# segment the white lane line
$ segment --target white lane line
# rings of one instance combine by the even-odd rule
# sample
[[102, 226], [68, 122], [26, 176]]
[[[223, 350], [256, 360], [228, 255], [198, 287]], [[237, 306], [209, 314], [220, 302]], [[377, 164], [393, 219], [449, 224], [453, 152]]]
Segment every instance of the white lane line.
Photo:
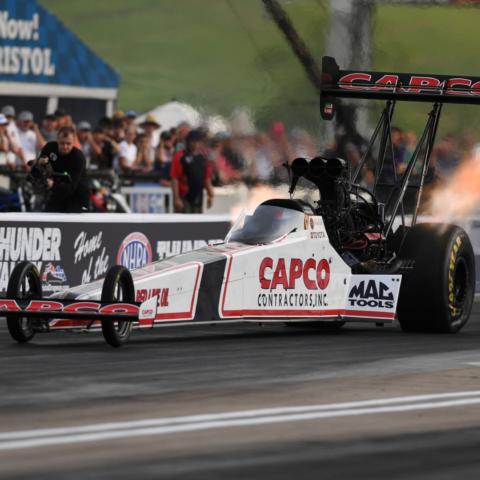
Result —
[[[419, 410], [435, 409], [480, 404], [480, 392], [452, 392], [452, 393], [404, 397], [338, 404], [253, 410], [241, 412], [228, 412], [220, 414], [201, 415], [144, 420], [139, 422], [123, 422], [108, 424], [93, 425], [71, 429], [49, 429], [18, 432], [9, 432], [2, 434], [4, 440], [0, 442], [0, 451], [55, 445], [62, 445], [102, 441], [154, 435], [162, 435], [220, 428], [226, 428], [319, 419], [387, 413], [398, 413]], [[399, 403], [399, 399], [415, 399], [414, 402], [424, 398], [443, 401], [435, 401], [395, 405], [391, 403]], [[132, 428], [132, 425], [140, 425], [140, 422], [157, 422], [155, 427], [151, 423], [144, 427]], [[355, 405], [355, 408], [345, 408], [345, 405]], [[48, 433], [39, 437], [41, 431]], [[83, 433], [78, 433], [80, 428], [84, 428]], [[377, 404], [374, 406], [364, 407], [369, 404]], [[315, 411], [305, 411], [315, 407]], [[88, 432], [87, 428], [97, 428]], [[29, 431], [31, 436], [25, 436]], [[468, 398], [454, 398], [463, 396]]]
[[104, 423], [79, 426], [41, 429], [17, 431], [0, 433], [0, 441], [6, 440], [45, 436], [69, 435], [79, 433], [88, 433], [109, 430], [122, 430], [146, 427], [173, 425], [188, 423], [206, 422], [214, 420], [221, 420], [298, 413], [306, 413], [310, 412], [336, 410], [402, 403], [407, 403], [454, 398], [471, 397], [480, 396], [480, 390], [476, 391], [466, 391], [396, 397], [329, 404], [279, 407], [196, 415], [174, 417], [152, 418], [131, 421]]
[[213, 420], [229, 419], [295, 413], [304, 413], [313, 411], [336, 410], [348, 408], [355, 408], [369, 406], [443, 399], [447, 398], [470, 397], [480, 395], [480, 391], [465, 391], [437, 394], [432, 394], [386, 398], [352, 402], [346, 402], [331, 404], [312, 405], [258, 409], [252, 410], [174, 417], [142, 419], [134, 421], [95, 424], [84, 426], [29, 430], [0, 433], [0, 440], [53, 435], [71, 434], [107, 430], [121, 430], [140, 427], [151, 426], [173, 425], [182, 423], [203, 422]]

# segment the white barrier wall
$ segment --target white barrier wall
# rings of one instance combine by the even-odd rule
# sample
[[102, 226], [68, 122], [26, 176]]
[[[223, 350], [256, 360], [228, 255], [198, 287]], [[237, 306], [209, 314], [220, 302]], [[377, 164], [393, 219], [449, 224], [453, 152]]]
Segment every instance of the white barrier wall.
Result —
[[230, 217], [225, 215], [133, 214], [88, 214], [6, 213], [0, 215], [0, 292], [5, 292], [10, 274], [16, 263], [26, 260], [34, 262], [40, 271], [45, 291], [51, 292], [64, 290], [72, 286], [93, 281], [103, 277], [110, 266], [117, 264], [121, 264], [129, 268], [136, 268], [157, 260], [198, 248], [207, 244], [222, 241], [230, 227]]

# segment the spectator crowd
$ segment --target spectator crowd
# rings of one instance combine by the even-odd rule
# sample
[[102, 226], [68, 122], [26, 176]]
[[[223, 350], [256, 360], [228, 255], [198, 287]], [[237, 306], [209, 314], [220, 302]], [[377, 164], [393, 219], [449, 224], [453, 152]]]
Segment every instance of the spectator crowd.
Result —
[[[220, 186], [242, 182], [251, 185], [276, 183], [287, 180], [287, 173], [282, 165], [297, 157], [312, 158], [321, 152], [345, 158], [354, 172], [367, 145], [339, 130], [331, 145], [319, 145], [314, 136], [306, 130], [298, 128], [288, 131], [282, 122], [274, 121], [266, 131], [247, 134], [234, 134], [220, 133], [213, 135], [201, 128], [194, 128], [185, 121], [172, 128], [164, 129], [151, 114], [138, 124], [136, 111], [116, 111], [112, 117], [103, 117], [94, 125], [82, 120], [75, 125], [68, 112], [61, 110], [45, 115], [38, 124], [30, 111], [16, 113], [12, 105], [2, 107], [0, 115], [0, 166], [13, 169], [26, 169], [28, 161], [35, 158], [47, 142], [56, 141], [58, 129], [68, 125], [75, 128], [75, 146], [83, 152], [88, 170], [114, 170], [119, 174], [146, 175], [153, 173], [156, 180], [163, 186], [172, 187], [177, 194], [175, 205], [177, 211], [196, 211], [195, 205], [199, 200], [192, 197], [194, 191], [204, 188], [211, 202], [211, 186]], [[479, 149], [471, 132], [465, 132], [459, 136], [448, 134], [437, 140], [425, 181], [431, 185], [445, 180], [460, 163]], [[414, 151], [417, 141], [417, 133], [394, 127], [392, 131], [392, 149], [395, 167], [387, 158], [384, 180], [390, 182], [403, 173]], [[372, 187], [374, 178], [375, 158], [370, 158], [365, 165], [361, 176], [364, 187]], [[202, 178], [194, 178], [196, 169], [190, 166], [192, 160], [196, 166], [201, 164]], [[414, 172], [414, 177], [420, 175], [420, 163]], [[191, 189], [189, 201], [185, 195]]]
[[247, 135], [222, 133], [211, 135], [201, 128], [194, 128], [185, 121], [173, 128], [163, 129], [152, 115], [147, 115], [141, 123], [137, 124], [135, 111], [115, 112], [113, 117], [103, 117], [94, 125], [86, 121], [80, 121], [75, 125], [70, 115], [62, 110], [45, 115], [38, 124], [30, 111], [22, 111], [17, 116], [13, 106], [4, 106], [0, 115], [0, 166], [16, 169], [26, 168], [27, 161], [35, 158], [45, 143], [56, 140], [57, 131], [64, 126], [76, 127], [76, 146], [85, 154], [88, 170], [104, 170], [113, 169], [120, 173], [132, 173], [147, 174], [156, 171], [162, 185], [171, 186], [171, 166], [174, 155], [185, 149], [187, 137], [193, 130], [200, 139], [200, 150], [211, 166], [213, 185], [226, 185], [240, 181], [269, 183], [285, 177], [282, 164], [298, 156], [313, 157], [318, 149], [312, 135], [305, 130], [295, 128], [289, 135], [282, 122], [274, 122], [267, 131]]

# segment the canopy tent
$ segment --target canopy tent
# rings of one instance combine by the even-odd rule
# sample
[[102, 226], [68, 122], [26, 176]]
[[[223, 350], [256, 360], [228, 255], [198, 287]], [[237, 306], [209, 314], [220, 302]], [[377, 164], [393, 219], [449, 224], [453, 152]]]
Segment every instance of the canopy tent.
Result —
[[185, 122], [196, 128], [201, 126], [207, 130], [210, 135], [223, 134], [229, 134], [231, 130], [230, 123], [222, 115], [213, 115], [205, 116], [192, 106], [188, 104], [175, 101], [172, 101], [159, 106], [135, 119], [138, 126], [145, 120], [147, 116], [153, 116], [157, 123], [161, 125], [160, 130], [164, 131], [177, 126], [181, 123]]
[[8, 104], [15, 106], [17, 110], [28, 109], [38, 118], [59, 108], [67, 110], [76, 120], [96, 121], [100, 117], [113, 112], [120, 78], [117, 72], [93, 52], [55, 17], [34, 0], [0, 0], [0, 106]]
[[147, 115], [155, 117], [156, 122], [160, 124], [162, 130], [166, 130], [172, 127], [176, 127], [180, 122], [186, 122], [195, 127], [199, 127], [201, 120], [201, 116], [200, 112], [190, 105], [188, 104], [175, 101], [172, 101], [156, 107], [150, 111], [140, 116], [136, 120], [136, 124], [140, 124], [146, 119]]

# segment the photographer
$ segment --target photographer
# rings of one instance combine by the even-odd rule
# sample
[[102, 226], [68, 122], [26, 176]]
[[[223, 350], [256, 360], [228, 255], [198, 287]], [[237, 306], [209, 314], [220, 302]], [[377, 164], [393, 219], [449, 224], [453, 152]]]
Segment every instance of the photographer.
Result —
[[45, 211], [50, 212], [78, 213], [89, 210], [89, 190], [86, 175], [86, 161], [82, 151], [74, 147], [75, 137], [75, 131], [73, 127], [65, 126], [59, 129], [57, 141], [47, 143], [43, 148], [38, 159], [31, 168], [31, 176], [35, 179], [45, 177], [45, 186], [47, 190], [47, 199]]

